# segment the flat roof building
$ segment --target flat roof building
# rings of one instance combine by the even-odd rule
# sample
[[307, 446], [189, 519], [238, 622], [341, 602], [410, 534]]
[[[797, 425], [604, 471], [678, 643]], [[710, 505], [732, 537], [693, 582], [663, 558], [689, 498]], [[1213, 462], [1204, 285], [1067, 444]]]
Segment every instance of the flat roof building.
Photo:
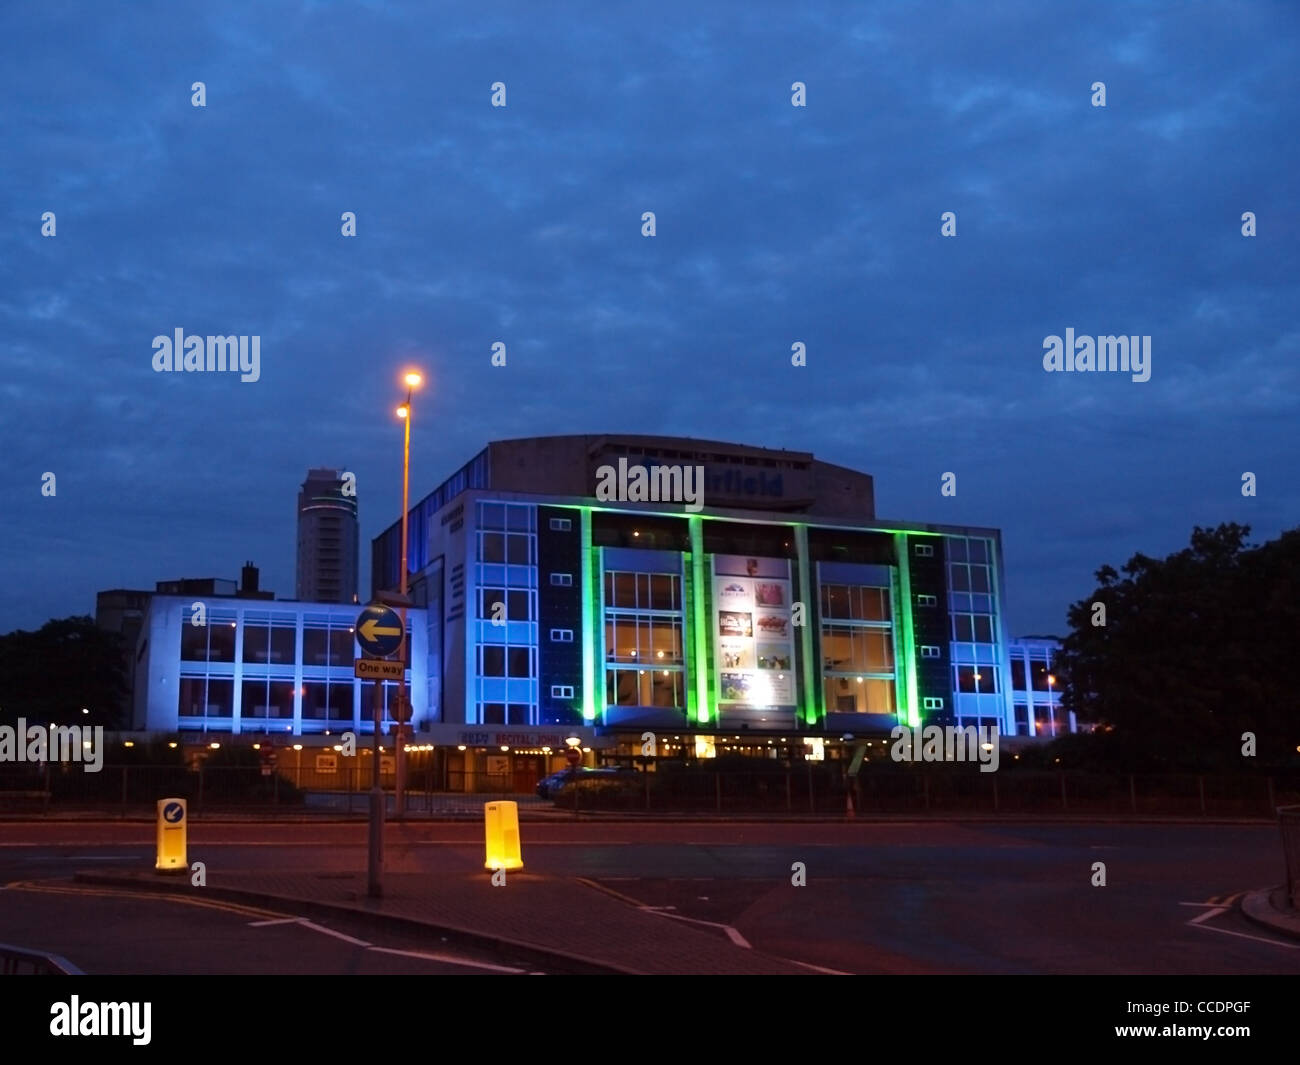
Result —
[[[412, 600], [425, 608], [429, 720], [472, 729], [582, 726], [631, 738], [646, 730], [705, 736], [786, 732], [820, 737], [888, 730], [898, 723], [996, 724], [1006, 734], [1014, 730], [999, 530], [879, 520], [870, 475], [819, 461], [808, 453], [661, 436], [589, 435], [494, 441], [409, 512]], [[399, 586], [400, 521], [372, 542], [372, 589]]]

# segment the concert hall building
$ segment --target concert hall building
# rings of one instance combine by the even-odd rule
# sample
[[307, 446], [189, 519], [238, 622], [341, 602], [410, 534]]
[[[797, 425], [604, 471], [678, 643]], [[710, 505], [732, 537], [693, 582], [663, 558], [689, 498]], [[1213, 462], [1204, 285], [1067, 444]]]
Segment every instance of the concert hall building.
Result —
[[[685, 438], [627, 435], [568, 435], [492, 442], [409, 511], [410, 592], [426, 630], [413, 642], [424, 648], [416, 741], [490, 748], [577, 732], [585, 741], [633, 752], [652, 731], [661, 754], [802, 747], [853, 735], [885, 735], [895, 724], [997, 725], [1005, 735], [1015, 735], [1010, 650], [1004, 619], [1005, 583], [999, 530], [876, 518], [872, 476], [795, 452]], [[372, 592], [399, 587], [400, 520], [372, 542]]]

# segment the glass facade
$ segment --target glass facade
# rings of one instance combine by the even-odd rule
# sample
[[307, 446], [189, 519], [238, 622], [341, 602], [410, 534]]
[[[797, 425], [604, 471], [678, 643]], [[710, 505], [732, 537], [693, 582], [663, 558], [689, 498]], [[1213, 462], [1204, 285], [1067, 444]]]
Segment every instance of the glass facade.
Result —
[[532, 503], [481, 502], [476, 505], [474, 542], [475, 576], [474, 616], [472, 628], [477, 638], [472, 654], [472, 705], [467, 708], [468, 724], [533, 725], [538, 724], [537, 510]]
[[820, 639], [825, 707], [828, 712], [847, 713], [893, 714], [897, 711], [894, 635], [890, 587], [884, 587], [823, 583], [820, 588]]
[[952, 665], [953, 712], [957, 726], [987, 724], [1005, 725], [1005, 694], [1002, 689], [1001, 670], [1004, 652], [996, 601], [995, 544], [981, 537], [947, 536], [944, 541], [947, 559], [948, 603], [951, 626], [950, 660]]
[[[183, 731], [307, 734], [341, 731], [371, 732], [374, 684], [354, 679], [354, 660], [361, 655], [352, 629], [358, 608], [344, 605], [336, 612], [293, 605], [274, 606], [264, 603], [245, 607], [226, 600], [209, 608], [204, 625], [195, 625], [190, 602], [176, 603], [170, 608], [178, 615], [180, 652], [174, 699], [176, 727]], [[384, 727], [391, 728], [398, 685], [387, 681], [382, 686]]]
[[686, 708], [684, 642], [685, 622], [682, 610], [681, 578], [677, 574], [609, 571], [604, 574], [604, 617], [606, 664], [605, 695], [607, 706], [633, 706]]

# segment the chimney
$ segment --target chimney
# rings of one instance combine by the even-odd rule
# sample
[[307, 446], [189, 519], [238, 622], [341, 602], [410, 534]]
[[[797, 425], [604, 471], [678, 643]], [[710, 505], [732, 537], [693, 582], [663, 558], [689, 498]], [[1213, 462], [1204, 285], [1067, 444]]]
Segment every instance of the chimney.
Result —
[[241, 569], [241, 593], [246, 594], [251, 592], [256, 593], [259, 589], [259, 570], [251, 561], [247, 561]]

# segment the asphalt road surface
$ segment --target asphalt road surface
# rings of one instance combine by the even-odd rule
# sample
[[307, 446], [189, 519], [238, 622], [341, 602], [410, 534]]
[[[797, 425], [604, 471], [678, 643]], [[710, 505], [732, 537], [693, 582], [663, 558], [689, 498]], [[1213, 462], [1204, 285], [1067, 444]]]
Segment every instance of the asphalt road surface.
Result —
[[[884, 824], [525, 823], [521, 829], [528, 872], [577, 880], [678, 921], [684, 919], [767, 953], [850, 973], [1087, 973], [1292, 974], [1300, 972], [1300, 945], [1245, 921], [1231, 905], [1236, 895], [1282, 882], [1283, 870], [1277, 828], [1270, 825], [1160, 824], [1050, 824], [901, 822]], [[0, 884], [22, 884], [0, 892], [0, 941], [61, 953], [88, 972], [494, 972], [492, 965], [528, 972], [536, 969], [438, 948], [436, 941], [351, 928], [344, 922], [296, 922], [292, 913], [265, 915], [218, 907], [180, 914], [187, 904], [156, 899], [60, 894], [73, 871], [95, 868], [147, 867], [152, 855], [152, 824], [0, 824]], [[364, 824], [194, 823], [189, 856], [225, 870], [356, 871], [365, 867]], [[479, 825], [422, 823], [388, 827], [386, 867], [433, 876], [482, 869], [483, 852]], [[1102, 862], [1106, 886], [1094, 886]], [[800, 863], [807, 885], [795, 886]]]

